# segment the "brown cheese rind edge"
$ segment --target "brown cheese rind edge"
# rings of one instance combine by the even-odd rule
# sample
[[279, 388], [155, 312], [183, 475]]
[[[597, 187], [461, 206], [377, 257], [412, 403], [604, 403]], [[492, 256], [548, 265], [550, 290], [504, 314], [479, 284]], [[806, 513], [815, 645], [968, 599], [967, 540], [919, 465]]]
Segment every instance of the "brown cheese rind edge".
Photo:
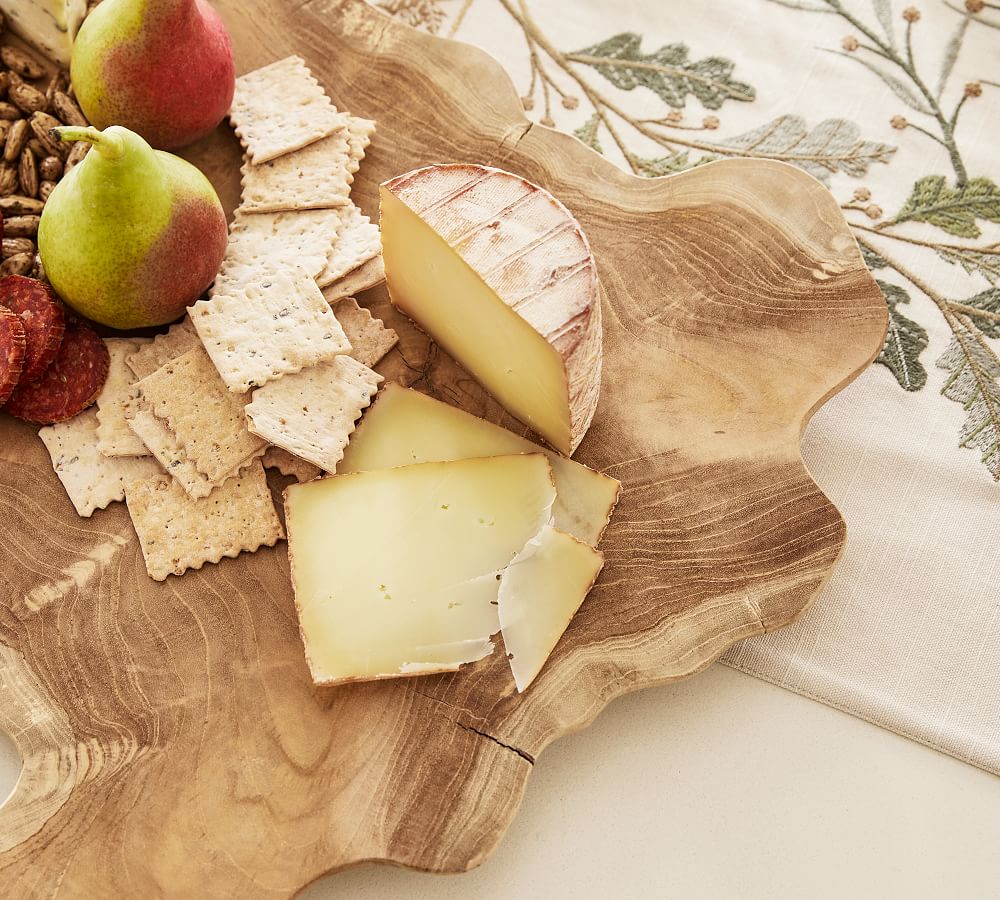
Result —
[[[471, 175], [494, 173], [519, 180], [533, 191], [541, 192], [572, 222], [589, 255], [594, 300], [577, 339], [558, 349], [565, 369], [569, 394], [570, 432], [568, 455], [574, 453], [593, 421], [599, 398], [603, 358], [602, 337], [601, 289], [591, 249], [585, 233], [579, 223], [562, 202], [544, 188], [517, 175], [498, 168], [471, 164], [445, 164], [420, 167], [388, 180], [381, 185], [409, 207], [399, 192], [433, 171], [450, 170], [466, 171]], [[419, 217], [419, 212], [410, 208]]]

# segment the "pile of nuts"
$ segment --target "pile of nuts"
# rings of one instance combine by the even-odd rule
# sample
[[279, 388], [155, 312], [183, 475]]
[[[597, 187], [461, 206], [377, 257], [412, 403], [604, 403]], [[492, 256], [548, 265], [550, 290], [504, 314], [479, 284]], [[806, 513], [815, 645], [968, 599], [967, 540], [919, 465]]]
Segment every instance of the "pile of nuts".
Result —
[[[57, 182], [85, 157], [90, 145], [85, 143], [63, 144], [51, 136], [51, 129], [61, 125], [85, 126], [89, 124], [75, 101], [67, 72], [59, 70], [42, 84], [49, 70], [24, 50], [0, 45], [0, 108], [0, 212], [3, 216], [1, 276], [13, 274], [44, 278], [35, 241], [42, 209]], [[6, 28], [0, 12], [0, 37]]]

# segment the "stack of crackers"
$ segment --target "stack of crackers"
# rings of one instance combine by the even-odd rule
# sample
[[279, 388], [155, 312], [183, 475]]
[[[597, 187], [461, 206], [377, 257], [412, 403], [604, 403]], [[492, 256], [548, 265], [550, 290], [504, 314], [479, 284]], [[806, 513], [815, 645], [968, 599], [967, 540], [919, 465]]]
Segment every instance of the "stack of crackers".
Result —
[[383, 280], [378, 228], [351, 202], [351, 185], [374, 132], [374, 123], [337, 110], [300, 58], [291, 57], [239, 78], [230, 117], [245, 148], [242, 203], [235, 216], [226, 256], [208, 299], [193, 304], [186, 318], [155, 338], [108, 338], [111, 363], [107, 382], [94, 410], [40, 432], [70, 498], [81, 517], [124, 498], [138, 536], [149, 575], [156, 580], [278, 542], [284, 535], [263, 470], [269, 466], [302, 482], [335, 470], [357, 421], [383, 380], [372, 368], [399, 339], [350, 296]]

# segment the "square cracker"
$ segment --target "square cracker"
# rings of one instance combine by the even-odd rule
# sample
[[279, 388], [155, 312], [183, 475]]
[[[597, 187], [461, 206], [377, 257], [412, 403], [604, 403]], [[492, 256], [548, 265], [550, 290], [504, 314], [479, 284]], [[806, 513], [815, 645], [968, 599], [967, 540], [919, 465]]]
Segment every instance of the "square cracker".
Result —
[[246, 149], [252, 163], [258, 165], [316, 142], [344, 126], [344, 116], [339, 113], [300, 57], [292, 56], [246, 74], [237, 79], [234, 97], [229, 115], [237, 135]]
[[82, 517], [90, 517], [96, 509], [103, 509], [112, 503], [124, 499], [123, 478], [143, 477], [156, 474], [160, 468], [150, 457], [136, 458], [108, 458], [98, 450], [98, 424], [97, 411], [92, 408], [67, 421], [40, 429], [38, 433], [52, 459], [53, 467], [77, 513]]
[[333, 306], [334, 313], [343, 328], [351, 347], [350, 356], [364, 365], [371, 367], [381, 360], [398, 342], [398, 335], [393, 329], [387, 328], [381, 320], [373, 316], [368, 309], [361, 307], [353, 297], [345, 297], [335, 302]]
[[325, 209], [349, 204], [351, 183], [353, 179], [349, 166], [350, 161], [348, 133], [345, 126], [331, 135], [304, 148], [265, 163], [255, 165], [247, 162], [242, 167], [242, 193], [241, 210], [250, 213], [305, 209]]
[[357, 420], [371, 401], [383, 377], [348, 356], [337, 356], [332, 360], [275, 381], [254, 392], [252, 402], [246, 406], [246, 417], [251, 430], [279, 447], [330, 472], [335, 471]]
[[332, 304], [343, 298], [371, 288], [383, 282], [385, 278], [383, 259], [380, 255], [370, 260], [328, 286], [324, 290], [324, 295], [327, 301]]
[[287, 268], [276, 271], [261, 271], [243, 286], [195, 303], [189, 310], [189, 315], [208, 353], [229, 390], [240, 393], [349, 351], [350, 345], [340, 325], [314, 280], [304, 270]]
[[130, 480], [126, 484], [126, 501], [141, 547], [149, 576], [161, 582], [171, 574], [181, 574], [189, 569], [200, 569], [204, 563], [217, 563], [224, 557], [234, 557], [244, 551], [252, 552], [265, 545], [272, 546], [284, 536], [260, 462], [256, 461], [237, 476], [229, 479], [208, 497], [194, 500], [166, 474]]
[[105, 385], [97, 398], [97, 435], [99, 451], [105, 456], [122, 457], [139, 457], [148, 455], [148, 450], [128, 426], [127, 417], [133, 394], [132, 386], [136, 379], [135, 374], [126, 363], [126, 357], [139, 349], [140, 345], [150, 343], [149, 339], [106, 338], [105, 343], [109, 351], [110, 363]]
[[231, 229], [221, 277], [217, 279], [213, 294], [225, 289], [226, 273], [238, 268], [282, 268], [290, 264], [300, 267], [313, 277], [319, 274], [324, 268], [340, 224], [340, 214], [335, 210], [298, 210], [248, 214], [238, 209]]
[[318, 466], [297, 457], [280, 447], [270, 446], [262, 458], [263, 465], [267, 468], [275, 469], [285, 476], [292, 476], [300, 483], [312, 480], [322, 475], [322, 471]]
[[349, 160], [347, 164], [347, 170], [350, 176], [357, 172], [371, 142], [376, 126], [375, 121], [358, 117], [350, 116], [348, 122], [348, 152]]
[[165, 471], [193, 498], [207, 497], [217, 485], [212, 482], [193, 465], [167, 425], [153, 414], [144, 398], [136, 400], [136, 406], [129, 420], [130, 428]]
[[205, 349], [198, 345], [165, 365], [136, 384], [140, 395], [146, 399], [152, 412], [166, 424], [191, 462], [213, 483], [218, 484], [234, 471], [263, 452], [267, 443], [248, 431], [243, 408], [249, 396], [232, 393], [226, 387]]
[[325, 267], [316, 279], [321, 288], [327, 287], [370, 260], [381, 254], [380, 230], [353, 204], [340, 210], [340, 224]]
[[134, 352], [126, 355], [126, 362], [138, 379], [144, 378], [158, 369], [164, 364], [199, 344], [199, 339], [189, 319], [185, 316], [181, 321], [171, 326], [167, 332], [156, 336], [151, 343], [147, 343]]

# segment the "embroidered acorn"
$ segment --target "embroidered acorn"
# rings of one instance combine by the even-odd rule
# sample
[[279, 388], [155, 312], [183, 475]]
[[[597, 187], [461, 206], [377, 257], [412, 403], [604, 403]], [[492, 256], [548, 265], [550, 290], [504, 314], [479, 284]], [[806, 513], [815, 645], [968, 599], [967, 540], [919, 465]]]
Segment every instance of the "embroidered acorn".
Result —
[[871, 204], [864, 208], [865, 213], [871, 220], [876, 220], [881, 218], [883, 214], [883, 210], [877, 205]]
[[561, 102], [563, 107], [568, 110], [575, 110], [579, 105], [579, 100], [576, 96], [568, 95], [564, 95]]
[[676, 109], [672, 109], [665, 117], [666, 121], [673, 123], [680, 123], [683, 119], [683, 115], [682, 111]]
[[908, 123], [907, 119], [901, 115], [894, 115], [890, 120], [890, 124], [892, 128], [899, 130], [905, 129], [907, 127]]
[[976, 14], [982, 11], [985, 5], [984, 0], [965, 0], [965, 7], [967, 11], [973, 14]]
[[848, 52], [853, 52], [857, 50], [860, 45], [856, 37], [852, 35], [847, 35], [842, 41], [841, 45], [844, 50]]
[[902, 16], [905, 21], [912, 24], [920, 20], [921, 16], [920, 10], [912, 6], [905, 8], [902, 12]]
[[718, 128], [720, 123], [719, 118], [713, 115], [709, 115], [704, 118], [702, 123], [704, 128], [710, 130], [714, 130]]
[[861, 201], [868, 201], [871, 197], [871, 192], [869, 188], [865, 187], [859, 187], [854, 190], [853, 195], [854, 199]]
[[534, 99], [530, 96], [525, 96], [521, 98], [522, 107], [526, 111], [531, 111], [534, 107]]
[[970, 98], [980, 97], [982, 94], [982, 85], [978, 82], [970, 82], [965, 85], [964, 90], [964, 96]]

